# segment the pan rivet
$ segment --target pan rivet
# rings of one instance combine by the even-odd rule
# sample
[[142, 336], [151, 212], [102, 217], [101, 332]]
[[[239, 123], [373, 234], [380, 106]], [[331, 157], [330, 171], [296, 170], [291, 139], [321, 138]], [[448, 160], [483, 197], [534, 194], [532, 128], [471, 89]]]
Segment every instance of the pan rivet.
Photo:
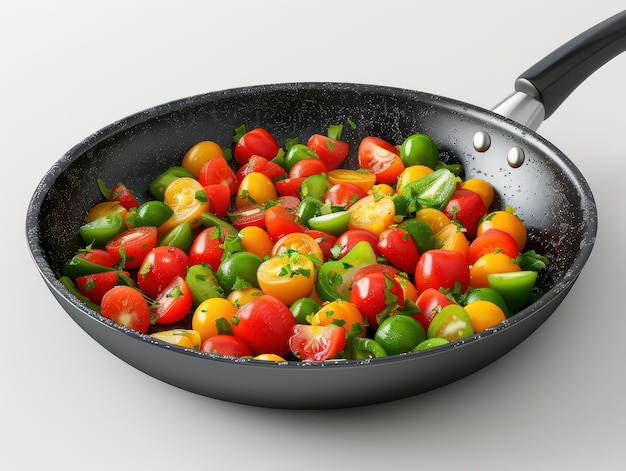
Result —
[[517, 147], [512, 147], [509, 151], [507, 155], [507, 159], [508, 163], [511, 167], [516, 168], [520, 167], [523, 163], [525, 158], [524, 152], [521, 148]]
[[473, 141], [473, 145], [476, 151], [480, 152], [484, 152], [488, 150], [491, 144], [490, 134], [482, 131], [478, 131], [474, 136]]

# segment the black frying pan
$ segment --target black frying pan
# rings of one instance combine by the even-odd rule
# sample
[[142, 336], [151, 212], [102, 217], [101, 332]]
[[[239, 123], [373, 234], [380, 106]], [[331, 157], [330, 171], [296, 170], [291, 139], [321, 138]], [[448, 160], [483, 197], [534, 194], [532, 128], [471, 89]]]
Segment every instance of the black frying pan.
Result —
[[[597, 212], [592, 192], [577, 168], [558, 149], [533, 131], [552, 114], [573, 90], [596, 69], [626, 49], [626, 10], [580, 35], [522, 74], [515, 84], [516, 92], [492, 111], [443, 97], [410, 90], [358, 84], [330, 83], [298, 83], [259, 86], [214, 92], [175, 101], [140, 112], [102, 129], [71, 149], [50, 169], [34, 192], [26, 219], [26, 234], [32, 257], [49, 289], [68, 313], [89, 335], [123, 360], [146, 373], [178, 387], [207, 396], [233, 402], [279, 408], [332, 408], [356, 406], [398, 399], [431, 390], [471, 374], [503, 356], [535, 331], [554, 311], [572, 287], [592, 251], [597, 227]], [[514, 206], [529, 228], [529, 245], [552, 260], [547, 270], [541, 274], [534, 303], [491, 330], [430, 351], [368, 360], [313, 364], [290, 362], [284, 364], [225, 358], [172, 346], [112, 323], [82, 304], [58, 280], [61, 268], [80, 246], [78, 230], [88, 209], [102, 199], [95, 180], [122, 181], [135, 190], [147, 189], [139, 198], [148, 199], [148, 184], [169, 166], [179, 164], [184, 152], [197, 141], [208, 139], [227, 145], [232, 140], [233, 130], [240, 125], [266, 127], [282, 142], [297, 135], [302, 141], [310, 134], [324, 132], [329, 124], [344, 122], [349, 118], [357, 123], [357, 128], [343, 134], [355, 150], [361, 138], [374, 134], [397, 144], [415, 131], [429, 134], [438, 142], [444, 158], [464, 164], [465, 177], [486, 177], [496, 188], [496, 206]], [[348, 164], [357, 165], [353, 155]]]

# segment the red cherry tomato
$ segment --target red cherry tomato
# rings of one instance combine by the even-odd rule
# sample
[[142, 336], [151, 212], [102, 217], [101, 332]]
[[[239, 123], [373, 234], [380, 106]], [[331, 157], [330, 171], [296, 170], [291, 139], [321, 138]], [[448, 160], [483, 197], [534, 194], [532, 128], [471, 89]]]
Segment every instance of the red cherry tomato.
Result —
[[308, 140], [307, 147], [316, 152], [320, 159], [325, 163], [329, 171], [338, 168], [348, 155], [349, 151], [349, 145], [348, 143], [319, 134], [313, 134]]
[[231, 196], [237, 193], [239, 186], [239, 182], [236, 174], [225, 159], [224, 157], [218, 156], [205, 162], [201, 168], [197, 178], [199, 183], [204, 187], [214, 184], [223, 184], [229, 186]]
[[259, 155], [252, 155], [246, 164], [240, 167], [236, 172], [239, 182], [248, 174], [254, 172], [262, 173], [271, 180], [274, 180], [282, 177], [286, 177], [287, 173], [285, 169], [275, 162]]
[[420, 293], [428, 288], [441, 289], [439, 288], [453, 289], [456, 282], [460, 284], [462, 292], [466, 290], [469, 284], [470, 272], [466, 257], [459, 252], [450, 250], [440, 249], [433, 249], [425, 252], [420, 256], [415, 270], [414, 283]]
[[265, 224], [268, 233], [274, 242], [278, 241], [284, 235], [296, 232], [305, 232], [308, 228], [299, 221], [295, 213], [281, 206], [277, 205], [271, 207], [266, 210], [265, 219]]
[[247, 344], [254, 354], [269, 353], [285, 356], [290, 352], [289, 339], [292, 333], [292, 329], [295, 324], [295, 319], [288, 306], [273, 295], [263, 295], [255, 298], [238, 309], [234, 316], [232, 328], [233, 334]]
[[142, 264], [145, 257], [157, 244], [157, 228], [152, 226], [142, 226], [124, 231], [113, 238], [105, 246], [107, 252], [115, 259], [115, 264], [124, 256], [124, 267], [130, 269], [138, 268]]
[[203, 341], [200, 348], [201, 352], [218, 354], [221, 355], [242, 358], [240, 357], [252, 356], [253, 354], [249, 347], [240, 339], [234, 336], [226, 334], [217, 334]]
[[188, 255], [179, 248], [172, 246], [158, 246], [151, 250], [147, 255], [137, 274], [137, 283], [139, 288], [150, 298], [156, 298], [163, 289], [177, 276], [185, 277], [187, 270]]
[[407, 231], [398, 227], [385, 229], [380, 235], [377, 247], [379, 253], [396, 268], [409, 274], [415, 272], [415, 268], [420, 255], [414, 240]]
[[155, 324], [171, 324], [179, 322], [185, 318], [189, 313], [192, 307], [192, 294], [184, 278], [180, 276], [176, 276], [169, 285], [163, 289], [156, 299], [153, 307], [151, 307], [151, 312], [155, 319]]
[[146, 333], [150, 327], [151, 321], [151, 313], [147, 302], [141, 292], [134, 288], [127, 285], [121, 285], [114, 287], [105, 293], [102, 299], [101, 310], [101, 315], [119, 324], [142, 333]]
[[474, 264], [480, 257], [488, 253], [495, 253], [500, 251], [505, 253], [512, 258], [517, 258], [519, 251], [517, 244], [514, 238], [508, 233], [498, 229], [489, 229], [478, 236], [470, 243], [467, 254], [467, 260], [470, 265]]
[[112, 256], [109, 252], [104, 249], [95, 248], [91, 248], [80, 252], [76, 256], [87, 261], [100, 265], [109, 267], [113, 267], [117, 262], [118, 258]]
[[233, 155], [236, 162], [240, 165], [245, 165], [254, 154], [270, 160], [277, 156], [280, 150], [280, 146], [275, 139], [266, 129], [260, 128], [255, 128], [246, 132], [240, 137], [235, 145]]
[[134, 196], [131, 190], [122, 183], [117, 183], [111, 190], [109, 196], [109, 201], [116, 201], [120, 203], [124, 208], [128, 210], [141, 206]]
[[329, 233], [319, 230], [307, 229], [305, 232], [314, 239], [322, 250], [324, 261], [330, 260], [333, 256], [332, 253], [332, 249], [335, 244], [337, 240], [337, 237]]
[[221, 262], [224, 251], [223, 243], [225, 239], [224, 235], [218, 227], [210, 227], [201, 231], [194, 239], [189, 251], [187, 264], [190, 266], [201, 264], [207, 264], [216, 272]]
[[342, 207], [346, 209], [360, 199], [366, 196], [367, 194], [361, 187], [353, 183], [347, 182], [343, 182], [332, 185], [326, 192], [323, 197], [323, 201], [329, 203], [334, 206]]
[[345, 330], [339, 326], [331, 325], [316, 325], [298, 324], [293, 327], [293, 333], [289, 339], [290, 351], [303, 361], [322, 361], [334, 357], [343, 350], [347, 342]]
[[[117, 271], [108, 271], [104, 272], [89, 274], [77, 277], [74, 282], [78, 290], [91, 301], [99, 306], [105, 293], [116, 285], [120, 283], [119, 272]], [[124, 275], [129, 276], [129, 272], [123, 272]]]
[[360, 241], [364, 241], [368, 242], [378, 257], [379, 254], [378, 244], [379, 238], [371, 232], [363, 229], [349, 229], [338, 237], [334, 245], [332, 252], [336, 259], [342, 258], [345, 255]]
[[384, 265], [374, 265], [358, 271], [354, 277], [350, 295], [350, 302], [355, 305], [367, 320], [369, 327], [375, 329], [391, 312], [404, 305], [404, 290], [400, 284]]
[[378, 137], [369, 136], [362, 139], [357, 151], [358, 160], [360, 168], [372, 171], [376, 176], [376, 182], [381, 183], [394, 184], [405, 167], [399, 154], [399, 150], [392, 144]]
[[324, 161], [318, 158], [305, 158], [294, 163], [288, 173], [289, 178], [305, 177], [319, 174], [323, 173], [327, 173], [329, 169]]
[[418, 321], [419, 321], [426, 331], [427, 331], [431, 321], [441, 309], [447, 305], [456, 303], [455, 301], [442, 292], [434, 288], [428, 288], [418, 295], [416, 303], [421, 312], [412, 316]]
[[470, 190], [464, 189], [457, 189], [443, 208], [443, 212], [452, 220], [457, 220], [466, 230], [466, 234], [469, 239], [473, 239], [476, 235], [476, 230], [481, 219], [488, 213], [488, 209], [485, 205], [482, 198], [476, 193]]
[[299, 197], [301, 185], [305, 181], [307, 177], [301, 176], [303, 177], [290, 177], [283, 179], [279, 180], [274, 183], [277, 193], [282, 196], [286, 196]]
[[225, 184], [218, 183], [216, 184], [211, 184], [204, 186], [204, 190], [209, 200], [209, 208], [211, 212], [221, 218], [225, 217], [230, 205], [230, 187]]

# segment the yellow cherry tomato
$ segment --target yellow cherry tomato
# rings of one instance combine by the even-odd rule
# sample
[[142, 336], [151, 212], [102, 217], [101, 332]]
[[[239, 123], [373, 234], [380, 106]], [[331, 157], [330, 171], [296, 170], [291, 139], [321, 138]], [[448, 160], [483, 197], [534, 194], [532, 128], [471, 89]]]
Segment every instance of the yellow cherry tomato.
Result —
[[435, 234], [435, 238], [436, 248], [456, 251], [466, 256], [469, 248], [469, 242], [465, 234], [458, 225], [454, 223], [450, 223], [443, 227], [440, 231]]
[[220, 333], [217, 325], [221, 323], [225, 327], [232, 326], [232, 320], [238, 308], [229, 300], [222, 298], [209, 298], [202, 302], [194, 311], [192, 318], [192, 329], [199, 333], [202, 341]]
[[302, 254], [311, 255], [321, 262], [324, 260], [323, 252], [318, 242], [309, 235], [305, 233], [290, 233], [283, 236], [275, 242], [270, 253], [273, 255], [281, 254], [290, 250], [294, 250]]
[[477, 228], [477, 237], [489, 229], [498, 229], [510, 234], [516, 242], [519, 250], [522, 251], [526, 245], [527, 237], [527, 231], [525, 226], [521, 219], [515, 215], [513, 210], [498, 210], [490, 213], [482, 219]]
[[464, 306], [464, 308], [469, 316], [475, 333], [477, 333], [494, 326], [507, 319], [501, 308], [492, 302], [484, 300], [477, 300], [471, 302]]
[[322, 308], [313, 315], [310, 322], [313, 326], [333, 325], [333, 324], [341, 327], [345, 330], [347, 334], [355, 335], [363, 338], [366, 334], [365, 318], [355, 305], [347, 301], [341, 299], [337, 299], [322, 306]]
[[478, 258], [470, 268], [470, 281], [469, 285], [475, 288], [482, 288], [490, 286], [487, 277], [490, 274], [504, 273], [521, 271], [521, 267], [510, 256], [503, 252], [486, 253]]
[[415, 216], [415, 219], [419, 220], [427, 224], [435, 235], [443, 229], [443, 228], [451, 223], [451, 221], [446, 214], [439, 210], [434, 208], [423, 208], [418, 211]]
[[182, 223], [188, 221], [193, 229], [200, 227], [202, 224], [201, 216], [203, 212], [207, 212], [210, 210], [208, 199], [201, 184], [195, 179], [188, 177], [179, 177], [167, 186], [164, 193], [164, 202], [173, 210], [173, 215], [158, 228], [159, 234], [167, 232]]
[[339, 183], [345, 182], [352, 183], [360, 187], [366, 193], [371, 190], [376, 181], [376, 175], [372, 172], [368, 170], [337, 169], [336, 169], [334, 169], [327, 172], [328, 179], [333, 185]]
[[257, 226], [248, 226], [241, 229], [238, 233], [239, 238], [246, 251], [251, 252], [263, 258], [271, 254], [274, 243], [268, 233], [263, 229]]
[[395, 207], [392, 198], [386, 195], [367, 195], [354, 203], [347, 209], [351, 214], [350, 220], [348, 226], [351, 229], [364, 229], [378, 236], [391, 225], [394, 224], [395, 214]]
[[312, 260], [308, 257], [295, 251], [288, 251], [278, 255], [274, 255], [262, 262], [257, 271], [257, 279], [259, 286], [264, 293], [272, 295], [279, 299], [284, 303], [289, 306], [297, 299], [308, 296], [312, 291], [314, 287], [315, 277], [315, 268]]
[[483, 179], [477, 178], [471, 178], [461, 182], [461, 188], [466, 189], [472, 191], [476, 193], [480, 196], [484, 203], [488, 209], [494, 201], [495, 194], [493, 186], [490, 183]]
[[286, 360], [282, 357], [276, 354], [271, 353], [267, 353], [265, 354], [260, 354], [253, 357], [253, 360], [274, 361], [272, 362], [285, 362]]
[[259, 172], [252, 172], [244, 176], [239, 186], [235, 200], [235, 207], [240, 208], [253, 204], [261, 204], [265, 203], [269, 200], [277, 200], [278, 196], [276, 189], [271, 179], [265, 175]]
[[151, 334], [151, 337], [156, 338], [171, 344], [191, 349], [196, 349], [200, 347], [201, 343], [201, 337], [198, 331], [187, 329], [173, 329], [171, 330], [158, 332]]
[[85, 222], [91, 222], [100, 217], [114, 213], [118, 212], [124, 221], [128, 213], [128, 211], [117, 201], [106, 201], [97, 204], [90, 208], [85, 218]]
[[372, 187], [367, 193], [369, 194], [378, 195], [386, 195], [391, 196], [395, 194], [395, 190], [391, 185], [383, 183], [380, 183], [373, 186]]
[[402, 189], [406, 184], [419, 179], [431, 173], [433, 173], [433, 169], [427, 166], [423, 165], [411, 165], [413, 166], [406, 167], [399, 176], [396, 185], [396, 193], [400, 195], [402, 194]]
[[213, 158], [219, 156], [223, 157], [223, 150], [220, 145], [212, 141], [201, 141], [193, 145], [185, 154], [182, 159], [181, 166], [186, 169], [197, 178], [204, 163]]
[[241, 307], [254, 299], [259, 296], [264, 294], [260, 289], [253, 287], [247, 288], [238, 288], [231, 291], [227, 296], [227, 300], [233, 303], [237, 308]]

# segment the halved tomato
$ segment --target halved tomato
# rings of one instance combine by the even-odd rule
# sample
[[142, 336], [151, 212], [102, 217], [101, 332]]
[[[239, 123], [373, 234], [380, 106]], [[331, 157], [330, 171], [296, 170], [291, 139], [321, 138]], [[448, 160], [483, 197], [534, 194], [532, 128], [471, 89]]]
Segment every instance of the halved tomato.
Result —
[[192, 295], [184, 278], [179, 275], [172, 280], [170, 284], [163, 289], [156, 299], [153, 307], [151, 307], [151, 312], [155, 319], [155, 324], [171, 324], [179, 322], [189, 314], [192, 307]]
[[394, 184], [405, 167], [399, 154], [399, 150], [391, 143], [378, 137], [370, 136], [366, 136], [360, 143], [357, 152], [358, 160], [360, 168], [372, 171], [376, 176], [376, 183], [383, 183]]
[[315, 326], [303, 324], [297, 324], [293, 327], [292, 334], [289, 339], [289, 345], [291, 352], [303, 361], [309, 361], [320, 362], [332, 358], [342, 351], [347, 342], [344, 329], [333, 325], [319, 325]]
[[138, 268], [142, 263], [145, 257], [157, 244], [157, 228], [152, 226], [142, 226], [124, 231], [116, 236], [107, 243], [105, 247], [107, 252], [114, 258], [116, 264], [123, 258], [125, 268], [131, 269]]
[[367, 195], [359, 200], [351, 206], [348, 210], [351, 214], [351, 218], [349, 224], [349, 229], [363, 229], [378, 235], [394, 223], [395, 215], [395, 206], [391, 197], [387, 196]]

